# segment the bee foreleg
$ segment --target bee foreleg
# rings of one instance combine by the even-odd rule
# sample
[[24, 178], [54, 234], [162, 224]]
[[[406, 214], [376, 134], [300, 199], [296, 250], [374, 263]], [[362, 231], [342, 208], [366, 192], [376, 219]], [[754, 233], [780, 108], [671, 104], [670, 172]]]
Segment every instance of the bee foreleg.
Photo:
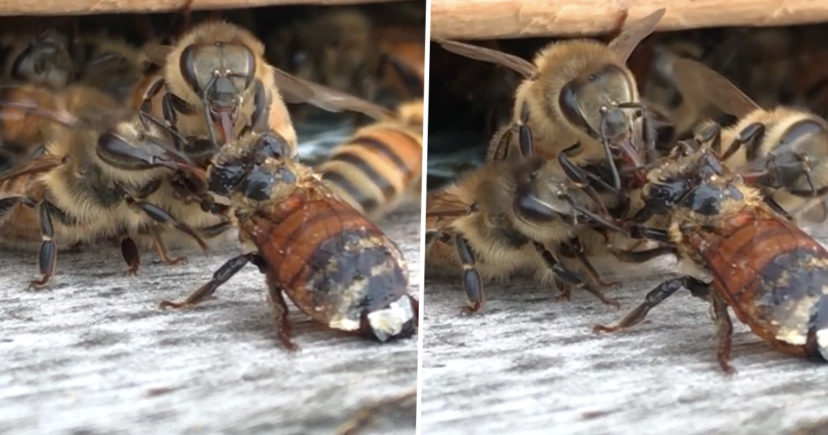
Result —
[[54, 231], [51, 217], [54, 212], [56, 207], [49, 202], [44, 200], [38, 204], [38, 216], [41, 229], [42, 239], [38, 260], [39, 270], [42, 275], [41, 280], [34, 280], [30, 282], [30, 288], [36, 288], [41, 287], [48, 283], [54, 274], [56, 266], [57, 249], [54, 239]]
[[586, 271], [587, 277], [593, 285], [600, 287], [605, 287], [614, 286], [620, 284], [619, 282], [606, 282], [601, 279], [600, 275], [585, 254], [583, 245], [578, 237], [574, 237], [564, 244], [563, 243], [562, 248], [566, 248], [571, 254], [575, 256], [582, 265]]
[[166, 247], [156, 227], [151, 226], [147, 229], [150, 235], [153, 242], [153, 245], [159, 257], [165, 264], [169, 265], [173, 265], [181, 263], [186, 264], [188, 259], [184, 256], [174, 258], [170, 258]]
[[666, 281], [660, 284], [646, 295], [644, 301], [625, 315], [617, 324], [611, 326], [603, 325], [596, 325], [593, 329], [594, 332], [616, 332], [633, 326], [643, 321], [650, 310], [672, 295], [678, 290], [682, 288], [688, 289], [693, 295], [704, 299], [708, 299], [710, 292], [710, 285], [690, 276], [685, 276]]
[[579, 145], [577, 144], [558, 153], [557, 158], [560, 165], [569, 179], [573, 181], [578, 186], [595, 202], [602, 214], [608, 214], [606, 207], [596, 191], [590, 181], [594, 181], [602, 187], [613, 192], [614, 188], [589, 172], [573, 163], [569, 158], [567, 151]]
[[[745, 127], [733, 141], [725, 152], [721, 155], [720, 159], [723, 161], [727, 159], [738, 150], [740, 146], [745, 145], [746, 147], [746, 157], [748, 161], [755, 160], [757, 153], [757, 149], [764, 136], [765, 130], [765, 125], [759, 122], [755, 122]], [[720, 138], [720, 135], [716, 136]]]
[[160, 308], [183, 308], [195, 305], [210, 297], [216, 290], [220, 286], [228, 280], [240, 270], [249, 262], [256, 264], [261, 264], [258, 254], [252, 253], [240, 255], [229, 260], [222, 265], [213, 275], [212, 279], [189, 295], [183, 302], [174, 302], [165, 300], [160, 303]]
[[717, 336], [718, 340], [717, 351], [717, 359], [723, 371], [729, 374], [736, 372], [730, 365], [733, 327], [727, 308], [727, 303], [714, 293], [711, 298], [711, 302], [713, 306], [714, 317], [717, 328]]
[[292, 327], [288, 319], [288, 308], [282, 293], [282, 289], [272, 285], [270, 287], [269, 298], [275, 333], [278, 339], [288, 350], [295, 351], [299, 349], [291, 340], [292, 332]]
[[534, 246], [552, 272], [559, 278], [566, 283], [574, 285], [587, 291], [595, 296], [603, 303], [617, 307], [619, 306], [618, 302], [614, 299], [608, 298], [599, 290], [589, 283], [579, 274], [569, 269], [556, 259], [553, 253], [540, 242], [534, 242]]
[[131, 237], [124, 237], [121, 242], [121, 249], [123, 257], [128, 266], [127, 275], [133, 275], [137, 274], [140, 264], [140, 253], [134, 241]]
[[464, 287], [471, 304], [463, 308], [463, 314], [470, 314], [478, 311], [483, 305], [485, 301], [481, 279], [475, 265], [475, 258], [468, 244], [468, 242], [461, 234], [455, 235], [455, 242], [459, 257], [461, 261], [464, 273]]
[[189, 226], [176, 220], [172, 215], [160, 208], [147, 202], [141, 201], [136, 201], [132, 199], [128, 199], [143, 211], [148, 216], [156, 222], [162, 224], [168, 224], [190, 236], [194, 239], [205, 252], [209, 249], [205, 241]]
[[661, 256], [671, 254], [676, 255], [677, 251], [675, 247], [669, 246], [662, 246], [654, 248], [639, 251], [623, 250], [612, 248], [611, 253], [617, 258], [622, 261], [638, 263], [642, 263]]

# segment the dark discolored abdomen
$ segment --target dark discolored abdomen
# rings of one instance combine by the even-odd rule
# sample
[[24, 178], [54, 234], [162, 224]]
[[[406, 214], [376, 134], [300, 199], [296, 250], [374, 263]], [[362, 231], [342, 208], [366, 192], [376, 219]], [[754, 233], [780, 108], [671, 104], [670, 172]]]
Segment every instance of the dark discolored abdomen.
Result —
[[749, 220], [737, 226], [718, 243], [709, 243], [702, 253], [713, 274], [715, 288], [727, 301], [741, 321], [749, 325], [754, 332], [780, 350], [791, 354], [819, 356], [828, 359], [828, 251], [802, 231], [787, 221], [769, 215], [764, 219]]
[[331, 196], [316, 196], [311, 199], [295, 196], [274, 205], [270, 216], [258, 215], [242, 228], [255, 236], [256, 244], [269, 265], [268, 280], [271, 285], [282, 288], [300, 309], [315, 320], [336, 329], [355, 331], [359, 329], [364, 315], [387, 306], [407, 294], [407, 271], [400, 251], [380, 230], [354, 209]]

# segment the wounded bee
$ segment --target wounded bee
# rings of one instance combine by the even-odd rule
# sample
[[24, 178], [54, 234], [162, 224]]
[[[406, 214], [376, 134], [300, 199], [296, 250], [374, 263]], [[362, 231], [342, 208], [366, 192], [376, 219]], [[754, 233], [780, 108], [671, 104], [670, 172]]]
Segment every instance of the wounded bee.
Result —
[[[455, 271], [462, 267], [465, 290], [471, 304], [463, 309], [465, 314], [480, 310], [484, 302], [482, 279], [504, 278], [515, 272], [528, 270], [542, 284], [559, 283], [568, 297], [568, 286], [573, 285], [591, 292], [605, 303], [616, 305], [614, 300], [606, 298], [597, 287], [604, 284], [584, 255], [582, 237], [601, 237], [598, 233], [591, 230], [590, 220], [595, 219], [610, 225], [585, 206], [590, 199], [578, 189], [569, 189], [566, 176], [554, 162], [535, 157], [526, 159], [490, 162], [464, 176], [455, 184], [429, 194], [427, 201], [426, 221], [427, 241], [427, 269], [443, 269], [448, 264]], [[584, 278], [561, 261], [561, 255], [568, 252], [577, 257], [589, 279]], [[447, 247], [456, 246], [456, 256], [446, 255]]]
[[198, 289], [182, 302], [163, 301], [161, 306], [179, 308], [197, 304], [210, 296], [248, 262], [254, 263], [266, 274], [276, 335], [286, 348], [294, 349], [283, 291], [308, 317], [332, 329], [355, 332], [383, 341], [413, 335], [417, 325], [418, 301], [408, 294], [408, 279], [406, 265], [399, 248], [361, 214], [331, 193], [308, 168], [290, 158], [292, 147], [283, 137], [268, 132], [244, 136], [239, 142], [228, 144], [215, 156], [208, 172], [209, 194], [229, 199], [231, 205], [227, 211], [239, 231], [240, 240], [253, 251], [230, 259], [215, 273], [212, 280]]
[[[722, 144], [726, 147], [720, 157], [730, 168], [738, 171], [751, 184], [760, 188], [787, 212], [798, 210], [813, 204], [813, 200], [828, 193], [828, 123], [820, 117], [808, 111], [781, 106], [773, 109], [763, 109], [725, 78], [701, 63], [690, 59], [675, 59], [673, 70], [679, 90], [689, 101], [712, 104], [725, 112], [741, 118], [733, 127], [721, 130], [714, 123], [706, 123], [698, 129], [702, 139], [712, 141], [714, 150], [718, 151]], [[828, 207], [823, 200], [822, 220], [828, 219]]]
[[[43, 146], [38, 155], [23, 161], [0, 174], [0, 244], [26, 247], [40, 240], [39, 266], [42, 277], [32, 283], [33, 287], [45, 285], [54, 275], [58, 246], [121, 237], [123, 253], [132, 273], [138, 269], [139, 257], [132, 235], [149, 232], [162, 258], [168, 262], [156, 226], [166, 223], [186, 233], [206, 249], [204, 242], [194, 230], [145, 198], [155, 194], [173, 172], [185, 168], [189, 171], [200, 171], [167, 145], [169, 140], [161, 131], [140, 129], [125, 110], [117, 111], [113, 107], [99, 106], [104, 111], [94, 111], [97, 99], [86, 100], [88, 88], [70, 88], [59, 98], [51, 100], [52, 106], [41, 107], [37, 104], [44, 95], [28, 87], [5, 87], [0, 100], [0, 118], [4, 123], [4, 131], [14, 131], [15, 124], [28, 125], [32, 118], [45, 117], [55, 125], [44, 130]], [[55, 104], [60, 108], [79, 106], [101, 115], [97, 122], [75, 117], [72, 113], [51, 109]]]
[[[664, 282], [648, 293], [644, 301], [614, 326], [596, 326], [594, 330], [610, 332], [630, 327], [643, 321], [649, 311], [681, 288], [686, 288], [695, 296], [708, 300], [712, 304], [719, 340], [717, 351], [718, 362], [724, 371], [730, 372], [732, 324], [727, 310], [730, 306], [738, 318], [764, 340], [780, 351], [795, 355], [828, 357], [828, 251], [799, 228], [765, 204], [759, 191], [746, 185], [739, 176], [732, 174], [710, 148], [703, 148], [661, 162], [660, 166], [646, 173], [648, 181], [643, 190], [644, 208], [629, 225], [631, 234], [664, 243], [675, 249], [683, 264], [692, 268], [692, 274]], [[635, 222], [644, 222], [654, 215], [667, 216], [666, 229], [646, 227]]]
[[372, 124], [357, 130], [351, 138], [334, 149], [330, 158], [321, 164], [318, 170], [329, 189], [358, 210], [374, 218], [378, 217], [400, 202], [406, 194], [419, 190], [422, 168], [423, 145], [422, 140], [423, 101], [419, 100], [401, 105], [398, 110], [398, 120]]

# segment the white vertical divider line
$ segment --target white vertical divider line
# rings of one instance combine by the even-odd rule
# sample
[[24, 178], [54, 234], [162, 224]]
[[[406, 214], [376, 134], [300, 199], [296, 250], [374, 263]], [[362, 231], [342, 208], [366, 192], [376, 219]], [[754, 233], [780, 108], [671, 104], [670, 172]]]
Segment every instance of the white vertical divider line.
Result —
[[425, 263], [425, 229], [428, 153], [428, 128], [430, 113], [429, 107], [430, 57], [431, 11], [431, 0], [425, 0], [425, 6], [426, 10], [424, 39], [425, 49], [423, 96], [424, 100], [423, 135], [423, 151], [421, 185], [421, 192], [420, 247], [419, 296], [419, 301], [417, 357], [417, 379], [416, 416], [416, 434], [421, 435], [422, 383], [423, 376], [424, 336], [425, 329], [424, 314], [426, 302], [424, 285]]

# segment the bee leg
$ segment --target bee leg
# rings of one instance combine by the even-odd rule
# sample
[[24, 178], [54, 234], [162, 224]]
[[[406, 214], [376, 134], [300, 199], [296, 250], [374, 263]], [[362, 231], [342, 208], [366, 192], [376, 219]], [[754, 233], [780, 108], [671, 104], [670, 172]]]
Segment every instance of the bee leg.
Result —
[[126, 237], [121, 240], [121, 249], [123, 257], [128, 266], [127, 275], [136, 275], [140, 266], [140, 253], [134, 241], [131, 237]]
[[561, 245], [564, 249], [578, 260], [584, 268], [587, 278], [590, 280], [591, 284], [597, 287], [609, 287], [619, 285], [621, 282], [606, 282], [601, 279], [599, 274], [587, 257], [584, 251], [584, 247], [579, 238], [575, 237]]
[[214, 238], [219, 236], [223, 234], [229, 230], [232, 226], [229, 221], [224, 221], [217, 224], [207, 227], [199, 228], [198, 232], [208, 238]]
[[534, 246], [552, 272], [559, 278], [565, 282], [587, 291], [595, 296], [602, 302], [615, 307], [620, 307], [616, 299], [608, 298], [599, 290], [587, 282], [577, 273], [565, 267], [561, 262], [557, 260], [552, 252], [545, 247], [542, 243], [534, 242]]
[[727, 159], [738, 150], [740, 146], [745, 145], [746, 147], [746, 157], [748, 161], [755, 160], [757, 153], [757, 149], [763, 138], [765, 133], [765, 125], [759, 122], [755, 122], [744, 128], [729, 146], [727, 150], [721, 155], [720, 159], [723, 161]]
[[478, 311], [483, 305], [485, 301], [485, 296], [483, 292], [481, 279], [475, 265], [475, 258], [468, 244], [468, 242], [461, 234], [455, 235], [455, 244], [462, 264], [464, 275], [464, 287], [471, 304], [463, 308], [462, 313], [467, 315]]
[[38, 214], [42, 237], [42, 243], [40, 248], [38, 260], [39, 270], [42, 275], [41, 279], [31, 281], [29, 288], [38, 288], [43, 286], [48, 283], [54, 274], [56, 266], [57, 249], [54, 240], [54, 231], [51, 217], [54, 212], [55, 206], [47, 201], [43, 201], [38, 204]]
[[278, 339], [288, 350], [293, 351], [299, 350], [298, 346], [292, 342], [292, 327], [288, 319], [288, 308], [282, 293], [282, 289], [271, 285], [269, 294], [269, 298], [275, 333]]
[[527, 158], [533, 156], [533, 139], [531, 130], [528, 125], [526, 125], [529, 119], [529, 113], [528, 106], [525, 102], [522, 106], [520, 120], [518, 124], [519, 132], [519, 145], [522, 156]]
[[646, 295], [644, 301], [625, 315], [619, 322], [612, 326], [602, 325], [597, 325], [593, 328], [593, 332], [614, 332], [622, 330], [638, 324], [643, 321], [650, 310], [672, 295], [678, 290], [682, 288], [686, 288], [695, 296], [705, 299], [707, 299], [710, 292], [710, 285], [690, 276], [685, 276], [666, 281], [660, 284]]
[[153, 245], [160, 259], [167, 265], [175, 265], [180, 263], [187, 264], [187, 258], [184, 256], [174, 258], [170, 258], [165, 245], [156, 227], [150, 226], [148, 230], [153, 242]]
[[631, 227], [628, 235], [634, 239], [649, 239], [658, 241], [670, 244], [671, 240], [668, 232], [663, 230], [653, 228], [649, 228], [641, 225], [635, 225]]
[[762, 198], [765, 203], [772, 209], [784, 217], [789, 220], [794, 220], [790, 213], [786, 210], [773, 198], [772, 193], [765, 189], [760, 189], [762, 194]]
[[620, 260], [625, 262], [640, 263], [646, 262], [654, 258], [669, 254], [676, 255], [677, 253], [676, 248], [669, 246], [661, 246], [655, 248], [638, 251], [629, 250], [611, 249], [611, 253]]
[[134, 145], [113, 132], [106, 132], [99, 137], [96, 149], [96, 153], [103, 161], [116, 167], [127, 170], [139, 170], [151, 168], [165, 168], [183, 171], [190, 175], [199, 177], [201, 179], [206, 179], [206, 174], [204, 170], [195, 166], [188, 158], [163, 141], [155, 141], [159, 148], [139, 147]]
[[192, 228], [187, 225], [177, 221], [174, 217], [162, 209], [147, 202], [141, 201], [136, 201], [132, 199], [127, 199], [141, 209], [144, 213], [156, 222], [160, 224], [168, 224], [182, 232], [192, 237], [205, 252], [209, 249], [206, 243]]
[[577, 144], [561, 151], [557, 156], [558, 161], [568, 178], [581, 188], [596, 204], [599, 208], [602, 214], [608, 214], [606, 207], [591, 183], [591, 181], [595, 181], [604, 188], [614, 192], [614, 188], [609, 185], [598, 177], [573, 163], [570, 159], [567, 152], [580, 145]]
[[721, 368], [725, 373], [730, 374], [735, 373], [735, 369], [729, 364], [731, 357], [732, 340], [733, 326], [727, 308], [727, 304], [718, 296], [712, 293], [711, 302], [713, 307], [714, 317], [717, 328], [717, 336], [718, 340], [717, 349], [717, 359]]
[[184, 308], [193, 306], [203, 301], [208, 298], [215, 292], [217, 288], [223, 284], [239, 271], [249, 262], [259, 265], [263, 263], [258, 254], [253, 253], [249, 253], [240, 255], [229, 260], [222, 265], [213, 275], [212, 279], [189, 295], [186, 299], [180, 302], [174, 302], [165, 300], [160, 303], [160, 308]]

